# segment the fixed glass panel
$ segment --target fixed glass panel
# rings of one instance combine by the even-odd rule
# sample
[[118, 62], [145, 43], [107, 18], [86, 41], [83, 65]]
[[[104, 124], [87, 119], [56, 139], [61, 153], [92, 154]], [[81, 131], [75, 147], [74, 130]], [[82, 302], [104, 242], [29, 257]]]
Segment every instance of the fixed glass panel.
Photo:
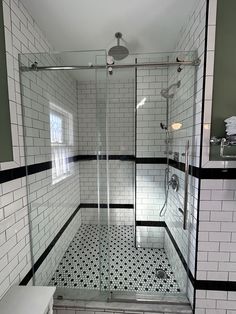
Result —
[[[183, 227], [183, 219], [185, 180], [185, 174], [177, 164], [184, 163], [185, 145], [190, 140], [191, 164], [195, 164], [195, 148], [192, 142], [194, 133], [195, 117], [194, 99], [195, 95], [195, 66], [167, 66], [137, 67], [136, 133], [136, 244], [141, 257], [143, 253], [151, 258], [144, 263], [140, 262], [139, 267], [143, 270], [142, 280], [138, 289], [139, 297], [161, 299], [177, 295], [185, 303], [188, 284], [188, 266], [194, 274], [189, 261], [189, 241], [191, 234], [195, 232], [193, 226], [194, 221], [193, 217], [192, 194], [194, 188], [190, 177], [188, 191], [189, 198], [188, 205], [188, 226], [186, 231]], [[198, 56], [193, 52], [186, 53], [176, 52], [174, 53], [146, 54], [137, 56], [137, 63], [145, 62], [162, 63], [175, 62], [176, 58], [187, 61], [195, 60]], [[172, 174], [176, 176], [179, 182], [179, 188], [175, 190], [170, 187], [170, 182]]]
[[[71, 70], [50, 68], [57, 66], [75, 65], [89, 67], [93, 64], [105, 65], [106, 56], [104, 51], [89, 51], [55, 54], [33, 54], [21, 55], [21, 85], [23, 97], [23, 113], [26, 161], [28, 174], [27, 179], [30, 227], [31, 231], [32, 253], [32, 270], [22, 282], [26, 284], [31, 280], [37, 285], [53, 285], [57, 287], [56, 296], [65, 298], [86, 299], [101, 297], [104, 290], [102, 284], [104, 280], [101, 271], [101, 265], [107, 262], [107, 254], [103, 255], [101, 242], [102, 222], [107, 226], [108, 219], [105, 212], [101, 213], [100, 209], [107, 203], [106, 160], [100, 160], [100, 156], [106, 156], [106, 126], [104, 118], [106, 115], [106, 69], [100, 70], [98, 74], [95, 69]], [[40, 67], [51, 67], [46, 69]]]

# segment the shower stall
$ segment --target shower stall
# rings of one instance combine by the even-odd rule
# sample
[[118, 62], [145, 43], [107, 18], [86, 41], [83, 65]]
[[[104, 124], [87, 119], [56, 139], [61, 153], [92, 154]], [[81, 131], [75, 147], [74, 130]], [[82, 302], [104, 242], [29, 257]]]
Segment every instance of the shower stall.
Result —
[[[188, 163], [195, 154], [196, 148], [193, 141], [195, 108], [194, 104], [197, 57], [195, 52], [184, 53], [184, 62], [176, 61], [179, 52], [129, 55], [126, 59], [116, 62], [108, 72], [106, 50], [76, 52], [29, 54], [20, 55], [20, 67], [24, 131], [22, 135], [27, 175], [26, 181], [30, 227], [30, 239], [32, 267], [20, 284], [52, 285], [57, 287], [56, 297], [66, 299], [97, 300], [178, 300], [186, 303], [191, 297], [191, 278], [190, 273], [194, 273], [195, 261], [195, 252], [193, 244], [195, 236], [194, 180]], [[171, 180], [173, 174], [176, 180], [174, 185]], [[189, 160], [186, 148], [189, 142]]]

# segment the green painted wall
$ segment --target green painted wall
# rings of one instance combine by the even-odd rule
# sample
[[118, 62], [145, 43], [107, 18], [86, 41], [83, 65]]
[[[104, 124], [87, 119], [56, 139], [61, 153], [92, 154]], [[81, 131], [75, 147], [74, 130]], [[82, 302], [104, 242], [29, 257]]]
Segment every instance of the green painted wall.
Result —
[[0, 162], [10, 161], [13, 160], [12, 143], [11, 137], [10, 118], [9, 106], [8, 91], [7, 77], [6, 62], [5, 42], [4, 29], [3, 16], [2, 1], [0, 0]]
[[[214, 77], [213, 86], [213, 102], [212, 119], [211, 136], [225, 137], [225, 125], [224, 120], [231, 116], [236, 116], [236, 0], [218, 0], [217, 11], [216, 36], [215, 51]], [[219, 154], [219, 146], [211, 146], [210, 155], [210, 160], [222, 160]], [[236, 155], [236, 147], [231, 147], [226, 149], [224, 153]]]

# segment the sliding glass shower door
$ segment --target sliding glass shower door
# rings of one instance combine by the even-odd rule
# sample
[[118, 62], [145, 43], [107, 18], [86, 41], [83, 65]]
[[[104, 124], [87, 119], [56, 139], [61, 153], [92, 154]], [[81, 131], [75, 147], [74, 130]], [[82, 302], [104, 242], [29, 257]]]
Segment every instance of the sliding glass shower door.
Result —
[[[88, 299], [101, 295], [102, 291], [109, 291], [109, 262], [108, 245], [109, 215], [107, 150], [106, 127], [106, 107], [107, 103], [106, 78], [106, 51], [83, 51], [83, 52], [40, 54], [28, 54], [20, 56], [21, 66], [21, 84], [23, 113], [25, 157], [27, 173], [26, 181], [28, 193], [27, 198], [30, 226], [30, 241], [32, 264], [32, 268], [22, 280], [22, 285], [32, 282], [36, 285], [53, 285], [57, 287], [56, 295], [62, 297]], [[99, 65], [103, 65], [102, 69], [95, 69]]]
[[[26, 161], [29, 217], [30, 223], [30, 241], [32, 268], [21, 281], [24, 285], [32, 281], [35, 285], [52, 285], [57, 287], [56, 297], [89, 300], [93, 299], [106, 300], [130, 299], [156, 301], [176, 297], [187, 303], [188, 272], [194, 272], [194, 249], [191, 242], [195, 233], [194, 188], [196, 184], [194, 177], [189, 177], [187, 208], [188, 218], [187, 231], [183, 225], [185, 175], [183, 171], [185, 142], [189, 139], [191, 156], [190, 164], [194, 165], [195, 148], [192, 139], [194, 133], [196, 112], [194, 106], [195, 66], [173, 66], [178, 53], [131, 55], [117, 64], [154, 63], [158, 65], [120, 68], [115, 66], [107, 72], [105, 51], [84, 51], [80, 52], [53, 54], [33, 54], [21, 56], [21, 80], [25, 151], [24, 156]], [[179, 189], [172, 190], [168, 182], [174, 173], [179, 179]], [[194, 60], [194, 53], [185, 54], [186, 60]]]

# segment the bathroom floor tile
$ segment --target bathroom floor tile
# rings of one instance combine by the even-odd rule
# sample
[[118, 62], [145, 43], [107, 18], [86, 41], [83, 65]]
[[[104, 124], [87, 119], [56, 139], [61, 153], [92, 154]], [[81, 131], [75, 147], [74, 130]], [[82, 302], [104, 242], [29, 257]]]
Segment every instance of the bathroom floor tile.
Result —
[[[103, 290], [108, 290], [110, 285], [110, 290], [115, 291], [159, 292], [174, 293], [181, 292], [176, 281], [164, 249], [134, 248], [134, 231], [132, 226], [110, 226], [109, 231], [107, 226], [103, 226], [99, 229], [97, 225], [82, 225], [69, 246], [49, 284], [60, 287], [70, 287], [84, 289], [99, 289], [100, 283]], [[156, 273], [157, 268], [165, 271], [166, 275], [164, 279], [157, 278]], [[99, 267], [102, 271], [99, 277]]]

